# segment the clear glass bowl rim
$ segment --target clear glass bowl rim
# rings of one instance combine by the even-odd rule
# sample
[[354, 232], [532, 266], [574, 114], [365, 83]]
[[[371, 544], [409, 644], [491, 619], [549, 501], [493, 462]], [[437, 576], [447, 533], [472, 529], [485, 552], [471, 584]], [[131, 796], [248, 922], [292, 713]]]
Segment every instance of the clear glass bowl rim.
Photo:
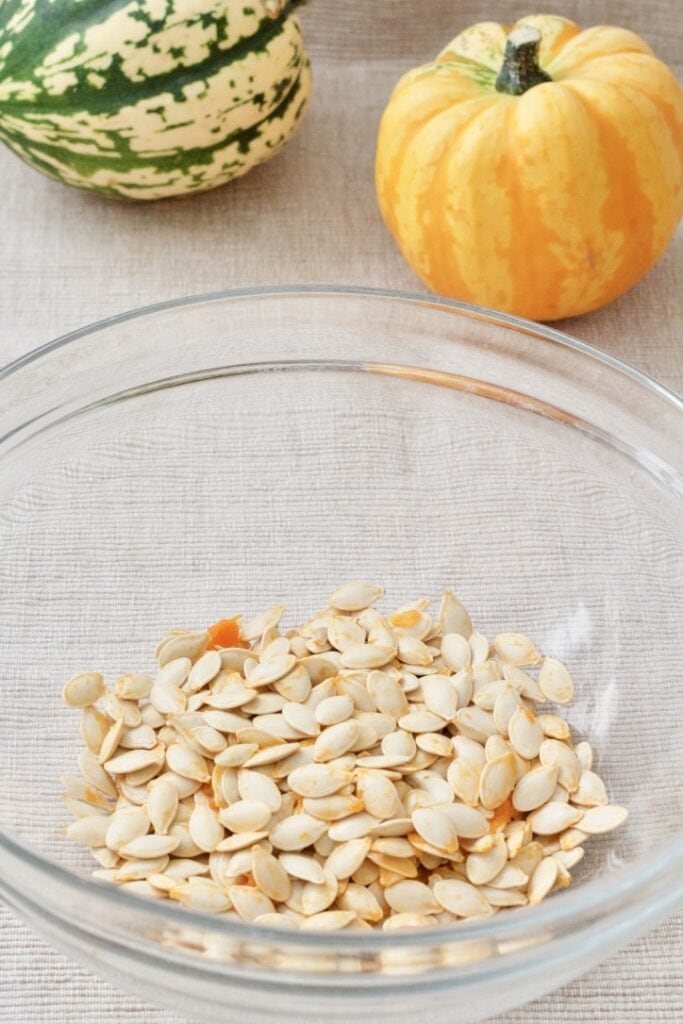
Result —
[[[646, 891], [656, 879], [659, 892], [670, 886], [670, 903], [672, 911], [681, 895], [680, 880], [683, 875], [683, 828], [678, 831], [654, 856], [651, 851], [604, 879], [585, 882], [578, 890], [556, 894], [552, 901], [526, 908], [522, 914], [495, 915], [492, 920], [464, 921], [455, 929], [451, 926], [426, 929], [407, 929], [402, 932], [315, 932], [315, 947], [351, 952], [370, 952], [405, 947], [431, 946], [435, 943], [511, 938], [521, 932], [559, 929], [565, 933], [587, 916], [597, 917]], [[445, 310], [542, 339], [580, 354], [633, 381], [678, 411], [683, 422], [683, 398], [654, 378], [613, 355], [551, 327], [505, 313], [435, 295], [349, 285], [318, 285], [267, 286], [200, 293], [143, 306], [96, 321], [45, 343], [0, 368], [0, 382], [56, 350], [119, 324], [176, 309], [236, 300], [302, 296], [359, 297], [382, 300], [396, 300], [407, 304]], [[89, 895], [118, 909], [140, 910], [142, 905], [170, 924], [200, 927], [204, 930], [246, 941], [276, 942], [282, 945], [311, 946], [311, 935], [284, 928], [253, 926], [243, 921], [225, 920], [163, 901], [151, 901], [75, 874], [39, 853], [0, 826], [0, 852], [28, 863], [49, 884], [56, 885], [73, 896], [74, 906]], [[11, 891], [11, 880], [5, 876], [4, 882]]]

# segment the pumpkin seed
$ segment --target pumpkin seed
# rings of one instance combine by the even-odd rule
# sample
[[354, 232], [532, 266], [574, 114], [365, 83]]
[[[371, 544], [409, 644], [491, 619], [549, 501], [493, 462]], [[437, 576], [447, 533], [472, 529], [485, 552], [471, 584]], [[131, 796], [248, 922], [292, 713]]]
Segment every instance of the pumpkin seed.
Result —
[[486, 899], [479, 889], [464, 880], [453, 878], [449, 879], [439, 879], [434, 885], [432, 890], [434, 898], [443, 909], [458, 917], [468, 918], [487, 915], [491, 913], [491, 908]]
[[472, 652], [465, 636], [457, 633], [445, 633], [441, 642], [441, 655], [444, 662], [452, 671], [457, 673], [470, 667], [472, 658]]
[[529, 819], [533, 832], [538, 835], [554, 835], [578, 823], [584, 816], [584, 811], [556, 801], [551, 801], [529, 815]]
[[509, 721], [508, 732], [510, 742], [517, 753], [523, 758], [532, 759], [538, 756], [541, 746], [544, 741], [543, 731], [535, 716], [531, 710], [524, 706], [519, 706], [514, 712]]
[[341, 611], [350, 612], [360, 611], [374, 604], [384, 593], [384, 588], [367, 582], [352, 582], [339, 587], [330, 594], [329, 603], [331, 607]]
[[157, 646], [158, 676], [125, 673], [108, 693], [99, 673], [85, 673], [67, 682], [63, 696], [82, 711], [82, 777], [64, 776], [65, 801], [74, 818], [66, 835], [92, 849], [98, 879], [153, 898], [171, 898], [193, 908], [264, 924], [316, 930], [423, 927], [533, 903], [568, 885], [589, 834], [609, 831], [624, 822], [627, 810], [608, 804], [604, 784], [592, 770], [593, 752], [586, 741], [572, 747], [570, 726], [559, 714], [534, 714], [529, 702], [569, 702], [573, 688], [567, 668], [553, 658], [543, 658], [537, 683], [522, 667], [542, 662], [534, 643], [521, 633], [501, 633], [490, 646], [453, 593], [445, 591], [436, 623], [427, 612], [429, 601], [421, 598], [384, 618], [371, 604], [383, 591], [371, 584], [351, 583], [334, 592], [329, 606], [298, 629], [280, 635], [278, 624], [285, 608], [278, 604], [240, 628], [245, 647], [207, 651], [208, 633], [174, 630]]
[[392, 661], [395, 655], [395, 651], [393, 647], [370, 643], [352, 645], [344, 651], [341, 657], [342, 667], [354, 669], [378, 669]]
[[93, 672], [79, 674], [68, 681], [64, 687], [62, 697], [69, 706], [75, 708], [84, 708], [92, 706], [102, 697], [105, 692], [104, 678], [100, 673]]
[[350, 718], [354, 711], [354, 703], [351, 697], [347, 694], [342, 694], [325, 698], [317, 704], [314, 710], [314, 717], [317, 723], [324, 726], [331, 726], [342, 722]]
[[531, 770], [519, 780], [515, 787], [513, 798], [513, 805], [516, 810], [523, 812], [534, 811], [550, 800], [555, 789], [557, 781], [557, 765], [548, 765]]
[[516, 763], [513, 753], [505, 753], [500, 757], [487, 762], [481, 774], [479, 788], [479, 798], [482, 806], [488, 810], [492, 810], [500, 806], [507, 798], [514, 788], [516, 780]]
[[600, 834], [611, 831], [624, 823], [628, 816], [628, 811], [622, 807], [610, 804], [602, 806], [592, 807], [583, 814], [580, 819], [580, 831], [589, 835]]
[[137, 859], [156, 859], [172, 853], [179, 845], [179, 839], [174, 836], [162, 836], [151, 834], [136, 837], [123, 844], [118, 851], [121, 856]]
[[543, 858], [534, 871], [529, 880], [527, 892], [528, 902], [533, 905], [541, 901], [550, 892], [554, 885], [558, 874], [558, 863], [552, 856]]

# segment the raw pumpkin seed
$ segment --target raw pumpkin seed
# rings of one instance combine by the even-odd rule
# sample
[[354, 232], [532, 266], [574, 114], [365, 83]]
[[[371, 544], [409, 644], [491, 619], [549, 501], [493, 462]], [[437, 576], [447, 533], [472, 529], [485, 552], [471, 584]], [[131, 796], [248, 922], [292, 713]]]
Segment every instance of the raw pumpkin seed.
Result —
[[421, 597], [384, 617], [372, 604], [384, 590], [367, 582], [338, 587], [324, 611], [282, 636], [278, 625], [285, 607], [277, 605], [240, 626], [241, 647], [209, 651], [207, 631], [172, 630], [157, 647], [157, 676], [126, 672], [109, 692], [100, 673], [84, 673], [67, 681], [64, 702], [81, 710], [84, 749], [78, 760], [83, 777], [64, 775], [65, 803], [75, 819], [66, 829], [67, 838], [92, 849], [97, 879], [152, 898], [172, 899], [194, 909], [263, 924], [311, 930], [427, 927], [536, 903], [568, 884], [591, 836], [619, 827], [627, 810], [609, 803], [604, 783], [592, 769], [593, 752], [587, 741], [572, 745], [570, 726], [559, 713], [534, 713], [531, 703], [571, 701], [574, 686], [565, 665], [540, 653], [524, 633], [499, 633], [491, 645], [450, 590], [444, 593], [436, 620]]

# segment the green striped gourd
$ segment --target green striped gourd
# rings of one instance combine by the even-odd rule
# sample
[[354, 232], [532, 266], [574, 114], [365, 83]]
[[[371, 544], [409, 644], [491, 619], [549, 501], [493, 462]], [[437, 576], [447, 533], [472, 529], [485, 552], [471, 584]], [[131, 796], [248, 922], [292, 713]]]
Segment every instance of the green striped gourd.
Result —
[[239, 176], [274, 155], [294, 133], [310, 94], [310, 68], [293, 3], [280, 0], [0, 0], [0, 139], [31, 166], [66, 183], [111, 196], [148, 200], [208, 190]]

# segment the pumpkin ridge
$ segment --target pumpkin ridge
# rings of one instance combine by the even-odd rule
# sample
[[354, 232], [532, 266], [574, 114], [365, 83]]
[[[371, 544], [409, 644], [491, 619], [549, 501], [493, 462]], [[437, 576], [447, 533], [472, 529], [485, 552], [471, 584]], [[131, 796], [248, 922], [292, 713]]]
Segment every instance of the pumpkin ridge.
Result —
[[[443, 148], [443, 155], [448, 160], [448, 145], [492, 106], [492, 97], [484, 96], [459, 105], [451, 106], [428, 121], [416, 135], [411, 136], [396, 175], [398, 198], [396, 205], [397, 214], [404, 212], [407, 195], [413, 213], [404, 223], [398, 215], [396, 223], [401, 224], [396, 236], [403, 251], [411, 253], [411, 259], [415, 261], [417, 274], [428, 273], [428, 268], [424, 266], [425, 254], [431, 250], [437, 253], [435, 262], [441, 266], [451, 261], [450, 248], [444, 245], [441, 233], [445, 210], [438, 216], [428, 216], [435, 196], [439, 194], [439, 182], [445, 170], [440, 158], [436, 158], [429, 177], [423, 176], [423, 188], [419, 187], [420, 181], [416, 171], [423, 167], [424, 155], [436, 146]], [[401, 183], [406, 177], [410, 181], [410, 188], [401, 189]], [[410, 240], [415, 243], [411, 248]]]
[[[442, 198], [440, 216], [434, 218], [434, 234], [441, 258], [436, 276], [440, 290], [449, 287], [448, 281], [456, 280], [461, 282], [462, 294], [475, 302], [477, 291], [476, 285], [486, 279], [489, 247], [494, 250], [493, 258], [498, 260], [500, 222], [492, 233], [489, 229], [490, 225], [484, 221], [488, 204], [496, 202], [494, 190], [481, 187], [480, 181], [472, 181], [472, 193], [475, 198], [471, 208], [472, 225], [453, 204], [451, 183], [455, 177], [464, 186], [468, 179], [467, 174], [477, 163], [474, 153], [479, 154], [490, 143], [494, 149], [500, 149], [500, 132], [490, 140], [486, 130], [489, 121], [505, 120], [514, 104], [513, 98], [492, 93], [492, 102], [482, 108], [478, 115], [460, 127], [457, 143], [450, 153], [446, 152], [433, 187], [435, 194]], [[501, 266], [501, 275], [507, 269]], [[468, 244], [462, 244], [464, 238]]]
[[[652, 201], [643, 188], [643, 183], [631, 146], [632, 140], [619, 131], [612, 120], [597, 110], [593, 102], [588, 108], [587, 98], [583, 93], [583, 83], [577, 81], [565, 83], [587, 108], [590, 116], [597, 129], [603, 161], [611, 186], [603, 206], [602, 215], [606, 230], [620, 233], [622, 237], [622, 256], [617, 270], [611, 276], [606, 299], [601, 297], [600, 304], [617, 297], [634, 284], [648, 271], [659, 257], [669, 239], [658, 245], [654, 235], [655, 212]], [[620, 120], [621, 127], [630, 132], [634, 127], [633, 114], [641, 121], [640, 112], [633, 108], [629, 117]], [[623, 95], [616, 85], [612, 85], [616, 98], [623, 99]], [[629, 210], [629, 223], [624, 227], [624, 210]], [[647, 118], [641, 119], [648, 128]]]
[[[400, 145], [391, 154], [390, 161], [385, 166], [383, 147], [380, 140], [377, 148], [376, 171], [377, 186], [380, 203], [386, 211], [385, 218], [390, 229], [396, 235], [393, 226], [397, 220], [392, 212], [398, 202], [398, 183], [406, 154], [424, 128], [436, 118], [449, 113], [457, 107], [461, 109], [471, 103], [480, 103], [486, 96], [474, 96], [469, 99], [458, 102], [455, 98], [445, 97], [440, 108], [430, 110], [421, 118], [411, 122], [409, 131], [405, 131]], [[392, 132], [392, 126], [383, 119], [379, 133]]]

